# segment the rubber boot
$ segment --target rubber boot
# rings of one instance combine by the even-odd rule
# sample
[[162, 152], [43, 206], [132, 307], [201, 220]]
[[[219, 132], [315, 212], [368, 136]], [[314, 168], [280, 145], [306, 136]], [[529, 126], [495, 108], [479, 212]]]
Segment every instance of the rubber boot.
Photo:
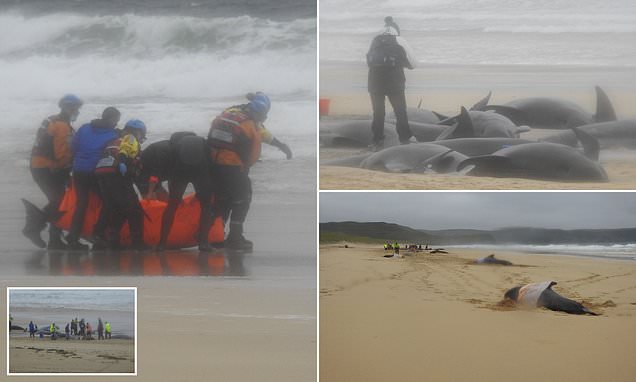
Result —
[[230, 231], [227, 238], [225, 242], [225, 247], [229, 249], [235, 250], [250, 251], [253, 249], [253, 243], [245, 238], [243, 235], [243, 224], [231, 222], [230, 225]]

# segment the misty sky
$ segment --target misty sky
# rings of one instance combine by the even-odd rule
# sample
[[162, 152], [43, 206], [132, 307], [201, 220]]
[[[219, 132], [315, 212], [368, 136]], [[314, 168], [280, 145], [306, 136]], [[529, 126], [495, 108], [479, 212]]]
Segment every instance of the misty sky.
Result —
[[398, 193], [384, 192], [362, 193], [320, 192], [320, 222], [349, 221], [381, 221], [399, 224], [419, 229], [439, 229], [462, 228], [492, 229], [513, 226], [524, 226], [571, 229], [582, 228], [617, 228], [636, 227], [636, 193], [596, 192], [440, 192], [406, 192]]

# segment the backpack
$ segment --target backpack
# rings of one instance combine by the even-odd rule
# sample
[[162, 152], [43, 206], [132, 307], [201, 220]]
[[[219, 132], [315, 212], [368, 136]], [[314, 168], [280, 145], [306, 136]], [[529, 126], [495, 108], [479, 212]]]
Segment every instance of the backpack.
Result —
[[40, 156], [45, 157], [51, 159], [55, 159], [54, 148], [54, 140], [53, 136], [49, 134], [48, 130], [49, 124], [53, 122], [55, 117], [50, 117], [43, 120], [38, 129], [36, 134], [36, 138], [32, 150], [32, 156]]
[[394, 67], [398, 65], [400, 61], [398, 54], [399, 54], [399, 44], [398, 44], [395, 36], [391, 35], [380, 35], [375, 38], [367, 55], [367, 63], [369, 67]]

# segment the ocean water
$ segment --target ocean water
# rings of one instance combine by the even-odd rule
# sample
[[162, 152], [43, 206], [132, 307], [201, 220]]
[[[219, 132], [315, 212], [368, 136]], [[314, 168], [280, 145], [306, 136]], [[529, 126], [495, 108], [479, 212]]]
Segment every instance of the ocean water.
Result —
[[[63, 332], [67, 323], [76, 317], [90, 323], [96, 332], [99, 318], [111, 324], [113, 335], [135, 336], [135, 299], [134, 290], [79, 289], [14, 289], [9, 292], [9, 311], [14, 319], [12, 324], [27, 328], [31, 320], [40, 328], [48, 327], [53, 321]], [[11, 335], [24, 336], [28, 334], [14, 331]]]
[[57, 112], [57, 101], [64, 93], [75, 93], [85, 101], [76, 126], [98, 117], [105, 106], [114, 105], [122, 111], [122, 122], [130, 118], [140, 118], [149, 126], [148, 143], [167, 137], [171, 132], [188, 129], [205, 135], [214, 116], [227, 106], [245, 102], [244, 96], [247, 92], [259, 90], [266, 92], [273, 102], [267, 127], [283, 141], [288, 142], [298, 157], [310, 157], [314, 155], [315, 110], [316, 32], [315, 1], [298, 2], [258, 1], [238, 4], [216, 1], [74, 1], [5, 1], [0, 9], [0, 112], [3, 116], [0, 131], [11, 135], [0, 143], [0, 150], [26, 158], [38, 123], [45, 117]]
[[353, 0], [346, 2], [338, 0], [321, 0], [320, 5], [320, 61], [363, 63], [372, 37], [382, 29], [384, 16], [391, 15], [401, 28], [402, 33], [414, 50], [422, 64], [492, 65], [564, 65], [630, 67], [636, 67], [636, 2], [629, 0], [611, 0], [602, 2], [597, 0], [427, 0], [412, 1], [400, 0]]
[[11, 309], [18, 308], [64, 309], [71, 310], [100, 310], [130, 312], [134, 312], [135, 304], [135, 297], [134, 290], [80, 289], [14, 289], [9, 291], [9, 305]]
[[542, 254], [568, 255], [573, 256], [603, 258], [621, 260], [636, 260], [636, 242], [629, 244], [599, 245], [525, 245], [519, 244], [497, 245], [474, 245], [444, 246], [448, 248], [468, 248], [484, 250], [501, 251], [511, 251]]

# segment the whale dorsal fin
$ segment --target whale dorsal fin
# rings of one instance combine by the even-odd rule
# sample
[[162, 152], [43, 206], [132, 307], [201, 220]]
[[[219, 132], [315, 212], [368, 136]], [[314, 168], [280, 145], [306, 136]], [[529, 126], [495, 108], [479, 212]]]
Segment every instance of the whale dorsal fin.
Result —
[[613, 121], [617, 120], [616, 114], [612, 104], [609, 98], [605, 92], [598, 86], [595, 87], [597, 98], [597, 108], [596, 112], [595, 117], [596, 122], [602, 122]]
[[577, 138], [581, 143], [583, 147], [585, 156], [590, 159], [591, 159], [597, 162], [599, 158], [600, 146], [599, 142], [596, 138], [582, 130], [576, 127], [571, 128], [575, 134]]
[[441, 133], [436, 139], [437, 140], [451, 139], [462, 138], [468, 138], [475, 137], [475, 132], [471, 117], [469, 113], [463, 105], [461, 108], [461, 112], [457, 118], [457, 124], [448, 128]]
[[491, 255], [487, 256], [487, 258], [494, 258], [495, 255], [493, 254], [489, 254]]
[[471, 110], [481, 111], [481, 110], [487, 106], [492, 94], [491, 90], [486, 96], [473, 105], [470, 109]]

